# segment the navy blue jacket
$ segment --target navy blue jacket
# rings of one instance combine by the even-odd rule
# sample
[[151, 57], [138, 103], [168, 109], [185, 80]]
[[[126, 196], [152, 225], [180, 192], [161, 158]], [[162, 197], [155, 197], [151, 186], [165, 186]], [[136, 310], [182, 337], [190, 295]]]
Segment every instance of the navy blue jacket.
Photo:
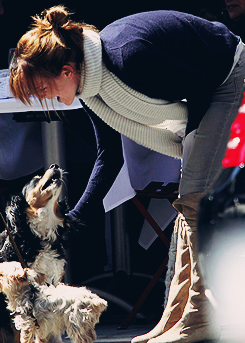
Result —
[[[187, 99], [189, 113], [187, 133], [197, 128], [210, 103], [213, 91], [225, 80], [232, 66], [236, 47], [240, 39], [229, 31], [223, 24], [209, 21], [184, 13], [172, 11], [154, 11], [132, 15], [116, 21], [106, 27], [101, 32], [103, 59], [107, 67], [111, 71], [130, 87], [150, 97], [168, 100], [176, 100]], [[77, 205], [70, 213], [84, 220], [90, 216], [109, 190], [122, 166], [123, 160], [120, 134], [113, 130], [93, 113], [83, 104], [93, 122], [97, 143], [98, 153], [94, 168], [85, 191]]]
[[150, 97], [168, 100], [178, 100], [187, 99], [189, 114], [187, 133], [197, 128], [209, 105], [213, 91], [224, 81], [232, 66], [239, 38], [229, 31], [227, 27], [217, 22], [211, 22], [189, 14], [173, 11], [154, 11], [136, 14], [120, 19], [107, 26], [100, 34], [103, 45], [103, 58], [108, 69], [118, 76], [121, 80], [134, 89]]

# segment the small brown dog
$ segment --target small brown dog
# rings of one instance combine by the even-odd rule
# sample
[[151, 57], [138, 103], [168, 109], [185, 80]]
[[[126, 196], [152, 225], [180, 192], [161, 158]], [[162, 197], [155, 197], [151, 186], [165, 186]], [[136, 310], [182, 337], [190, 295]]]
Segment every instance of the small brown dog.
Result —
[[0, 291], [7, 297], [7, 308], [12, 313], [15, 326], [18, 331], [20, 329], [21, 343], [31, 343], [35, 340], [36, 343], [46, 343], [50, 341], [55, 337], [55, 342], [62, 342], [61, 334], [66, 333], [73, 343], [91, 343], [96, 339], [95, 324], [99, 322], [99, 318], [101, 314], [107, 307], [107, 302], [84, 287], [76, 287], [65, 285], [60, 283], [56, 286], [43, 284], [45, 277], [28, 268], [23, 269], [19, 262], [4, 262], [0, 264]]

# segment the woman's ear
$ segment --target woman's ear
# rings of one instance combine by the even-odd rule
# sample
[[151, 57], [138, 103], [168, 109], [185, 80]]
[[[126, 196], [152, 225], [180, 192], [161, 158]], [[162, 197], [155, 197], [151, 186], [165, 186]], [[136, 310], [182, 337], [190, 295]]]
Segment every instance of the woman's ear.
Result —
[[76, 73], [76, 71], [75, 66], [68, 64], [66, 66], [65, 64], [62, 68], [61, 75], [65, 77], [66, 78], [68, 77], [69, 79], [73, 78], [73, 77]]

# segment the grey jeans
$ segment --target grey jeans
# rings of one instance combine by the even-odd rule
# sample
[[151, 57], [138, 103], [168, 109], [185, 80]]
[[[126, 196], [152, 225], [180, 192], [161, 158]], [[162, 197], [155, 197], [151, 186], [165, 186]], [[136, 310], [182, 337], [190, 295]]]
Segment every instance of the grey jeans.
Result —
[[212, 182], [222, 167], [222, 163], [225, 153], [230, 134], [230, 127], [237, 115], [238, 109], [243, 96], [245, 77], [245, 48], [243, 48], [240, 58], [228, 79], [214, 92], [210, 106], [203, 118], [197, 130], [193, 144], [183, 171], [179, 189], [180, 196], [193, 193], [205, 192]]

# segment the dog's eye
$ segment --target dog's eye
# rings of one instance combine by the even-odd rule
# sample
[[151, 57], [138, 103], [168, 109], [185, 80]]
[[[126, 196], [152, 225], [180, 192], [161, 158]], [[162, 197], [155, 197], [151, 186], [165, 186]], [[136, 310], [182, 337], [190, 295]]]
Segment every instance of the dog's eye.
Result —
[[39, 181], [40, 181], [41, 177], [42, 176], [35, 176], [30, 182], [25, 185], [22, 191], [22, 193], [24, 196], [25, 198], [26, 196], [29, 192], [30, 191], [35, 188]]
[[32, 180], [31, 182], [35, 185], [37, 185], [37, 184], [41, 178], [41, 176], [35, 176]]

